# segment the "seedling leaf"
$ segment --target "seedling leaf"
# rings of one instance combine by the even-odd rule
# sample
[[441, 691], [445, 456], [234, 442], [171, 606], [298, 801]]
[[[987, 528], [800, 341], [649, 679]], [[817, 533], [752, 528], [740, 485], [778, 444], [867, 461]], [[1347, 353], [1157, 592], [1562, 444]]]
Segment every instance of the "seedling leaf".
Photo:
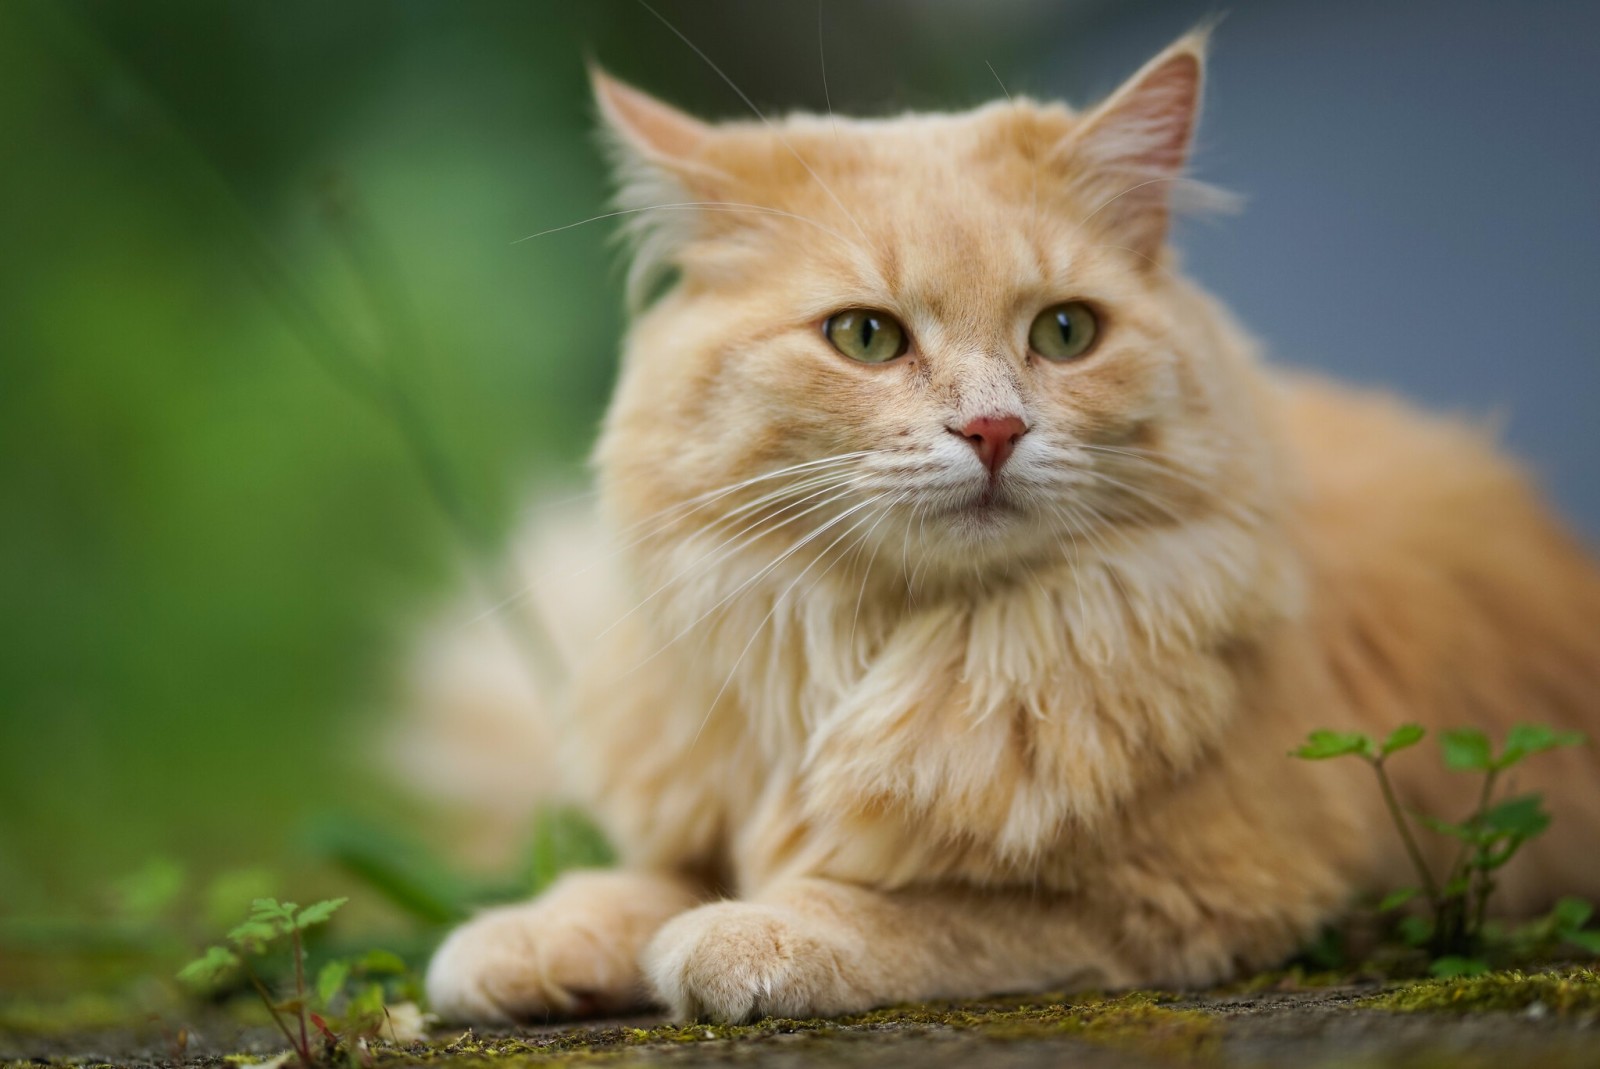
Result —
[[1552, 749], [1580, 745], [1588, 740], [1580, 732], [1561, 732], [1544, 725], [1520, 724], [1513, 727], [1508, 734], [1504, 751], [1495, 763], [1496, 768], [1504, 769], [1514, 765], [1525, 757]]
[[239, 959], [233, 951], [221, 946], [211, 946], [203, 956], [187, 964], [176, 976], [180, 981], [197, 986], [210, 986], [239, 965]]
[[1443, 820], [1421, 812], [1412, 811], [1412, 816], [1426, 827], [1441, 834], [1465, 841], [1474, 841], [1477, 836], [1474, 830], [1466, 826]]
[[368, 975], [400, 975], [405, 973], [407, 969], [405, 962], [393, 952], [381, 949], [375, 949], [367, 952], [358, 962], [358, 967], [361, 972]]
[[375, 982], [359, 990], [352, 998], [347, 1008], [346, 1017], [352, 1020], [368, 1020], [375, 1023], [383, 1015], [384, 999], [384, 992], [381, 985]]
[[303, 930], [312, 926], [325, 922], [340, 908], [349, 901], [347, 897], [340, 897], [319, 902], [307, 907], [296, 914], [292, 922], [295, 929]]
[[1420, 892], [1417, 888], [1405, 888], [1392, 892], [1383, 898], [1377, 907], [1380, 912], [1389, 912], [1402, 906], [1414, 899]]
[[1370, 737], [1360, 732], [1339, 732], [1328, 730], [1318, 730], [1310, 733], [1306, 743], [1291, 752], [1292, 756], [1307, 760], [1322, 760], [1349, 755], [1373, 756], [1374, 744]]
[[351, 971], [351, 963], [345, 960], [333, 960], [324, 965], [319, 972], [316, 983], [318, 999], [326, 1008], [342, 991]]
[[1593, 914], [1593, 906], [1585, 900], [1573, 897], [1564, 897], [1558, 901], [1552, 909], [1549, 916], [1554, 928], [1562, 933], [1575, 932], [1583, 928]]
[[1465, 771], [1488, 771], [1493, 767], [1492, 752], [1490, 742], [1484, 733], [1475, 729], [1459, 729], [1443, 733], [1441, 744], [1446, 765], [1452, 770]]
[[1525, 840], [1541, 833], [1550, 823], [1550, 816], [1543, 808], [1540, 794], [1530, 794], [1513, 798], [1495, 805], [1484, 812], [1481, 817], [1481, 825], [1486, 831], [1499, 835], [1505, 835]]
[[251, 918], [230, 930], [226, 938], [236, 946], [245, 949], [257, 949], [281, 935], [280, 929], [275, 924]]
[[1403, 941], [1412, 946], [1421, 946], [1427, 943], [1433, 934], [1433, 926], [1431, 922], [1423, 917], [1415, 915], [1407, 915], [1401, 919], [1397, 926], [1397, 932]]
[[1426, 733], [1424, 728], [1414, 723], [1408, 723], [1396, 728], [1383, 742], [1381, 748], [1381, 755], [1385, 756], [1415, 745], [1423, 739]]
[[1600, 930], [1566, 931], [1562, 935], [1565, 941], [1582, 949], [1591, 955], [1600, 956]]
[[281, 903], [271, 898], [260, 898], [252, 901], [250, 920], [268, 924], [281, 924], [285, 931], [293, 921], [294, 910], [298, 907], [293, 903]]

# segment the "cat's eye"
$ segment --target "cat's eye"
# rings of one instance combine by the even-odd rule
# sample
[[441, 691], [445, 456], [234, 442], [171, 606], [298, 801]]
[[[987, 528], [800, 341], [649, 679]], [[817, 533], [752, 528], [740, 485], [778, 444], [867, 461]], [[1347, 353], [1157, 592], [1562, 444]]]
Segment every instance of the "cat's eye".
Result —
[[877, 310], [856, 308], [844, 310], [829, 317], [823, 325], [824, 335], [837, 351], [853, 360], [870, 364], [884, 363], [903, 354], [908, 346], [907, 334], [899, 322], [886, 313]]
[[1066, 361], [1078, 359], [1088, 354], [1094, 345], [1099, 331], [1099, 322], [1093, 310], [1082, 301], [1072, 301], [1050, 307], [1037, 316], [1030, 327], [1029, 343], [1033, 351], [1053, 361]]

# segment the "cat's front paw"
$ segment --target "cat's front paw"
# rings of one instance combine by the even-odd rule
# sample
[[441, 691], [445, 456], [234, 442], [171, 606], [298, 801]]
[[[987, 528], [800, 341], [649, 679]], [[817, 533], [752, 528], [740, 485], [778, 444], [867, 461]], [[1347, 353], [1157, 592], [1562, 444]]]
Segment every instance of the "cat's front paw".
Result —
[[788, 1017], [826, 1016], [867, 1008], [851, 995], [843, 954], [815, 926], [815, 922], [782, 907], [742, 902], [723, 902], [696, 908], [666, 924], [647, 947], [643, 960], [645, 972], [658, 997], [678, 1019], [706, 1019], [734, 1024], [765, 1016]]
[[626, 872], [579, 872], [566, 875], [534, 902], [489, 910], [451, 933], [436, 953], [427, 972], [426, 989], [433, 1010], [447, 1020], [469, 1023], [504, 1023], [555, 1016], [582, 1016], [633, 1009], [648, 1001], [637, 962], [640, 949], [664, 920], [692, 904], [692, 895], [665, 877]]
[[615, 956], [595, 934], [537, 903], [488, 911], [453, 932], [434, 955], [426, 975], [426, 990], [431, 1007], [445, 1020], [467, 1023], [508, 1023], [551, 1016], [580, 1016], [627, 1004], [634, 979], [626, 961], [615, 961]]

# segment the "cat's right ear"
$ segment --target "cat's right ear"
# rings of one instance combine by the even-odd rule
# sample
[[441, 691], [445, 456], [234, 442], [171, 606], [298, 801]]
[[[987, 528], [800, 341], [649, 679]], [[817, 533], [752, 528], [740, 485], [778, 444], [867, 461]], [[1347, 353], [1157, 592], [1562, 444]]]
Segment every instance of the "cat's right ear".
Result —
[[617, 183], [615, 204], [628, 218], [622, 231], [630, 238], [634, 253], [627, 281], [628, 308], [639, 312], [670, 275], [683, 249], [702, 232], [709, 213], [695, 209], [729, 197], [731, 179], [705, 162], [702, 151], [714, 135], [712, 126], [680, 111], [620, 81], [591, 63], [589, 73]]
[[592, 62], [589, 66], [589, 75], [595, 98], [607, 132], [614, 140], [618, 149], [635, 157], [639, 162], [674, 170], [692, 164], [695, 154], [710, 134], [709, 125], [684, 113], [613, 77]]

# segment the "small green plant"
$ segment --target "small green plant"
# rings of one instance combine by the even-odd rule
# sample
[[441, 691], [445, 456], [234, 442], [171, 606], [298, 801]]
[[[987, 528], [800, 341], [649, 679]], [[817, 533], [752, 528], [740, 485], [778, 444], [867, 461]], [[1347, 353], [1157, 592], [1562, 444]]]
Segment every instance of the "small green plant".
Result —
[[[350, 1063], [368, 1064], [367, 1041], [386, 1034], [395, 1039], [413, 1038], [425, 1022], [412, 1001], [392, 1002], [393, 998], [415, 998], [406, 963], [389, 951], [373, 950], [355, 959], [336, 959], [323, 963], [312, 986], [307, 980], [305, 937], [307, 930], [326, 922], [348, 899], [329, 899], [306, 907], [262, 897], [254, 901], [247, 919], [227, 933], [227, 945], [214, 945], [178, 973], [179, 979], [195, 987], [211, 987], [237, 972], [243, 972], [304, 1069], [317, 1069], [342, 1053]], [[288, 942], [294, 987], [288, 999], [276, 999], [252, 961]]]
[[[1379, 911], [1392, 912], [1420, 898], [1427, 906], [1425, 914], [1404, 916], [1397, 931], [1408, 944], [1426, 950], [1434, 976], [1474, 975], [1490, 968], [1484, 956], [1492, 948], [1548, 951], [1564, 943], [1600, 955], [1600, 932], [1584, 929], [1593, 911], [1586, 902], [1563, 898], [1546, 917], [1507, 933], [1485, 920], [1497, 873], [1525, 843], [1546, 831], [1551, 819], [1537, 792], [1497, 799], [1495, 791], [1504, 773], [1535, 754], [1585, 743], [1583, 734], [1534, 725], [1512, 727], [1498, 755], [1486, 734], [1473, 728], [1444, 732], [1440, 738], [1443, 759], [1448, 769], [1482, 776], [1475, 807], [1463, 819], [1454, 822], [1401, 806], [1385, 766], [1393, 755], [1421, 743], [1427, 732], [1417, 724], [1400, 725], [1381, 741], [1361, 732], [1315, 731], [1291, 755], [1308, 761], [1354, 756], [1374, 770], [1380, 793], [1422, 886], [1394, 890], [1379, 903]], [[1459, 843], [1447, 871], [1440, 878], [1424, 858], [1413, 823]]]

